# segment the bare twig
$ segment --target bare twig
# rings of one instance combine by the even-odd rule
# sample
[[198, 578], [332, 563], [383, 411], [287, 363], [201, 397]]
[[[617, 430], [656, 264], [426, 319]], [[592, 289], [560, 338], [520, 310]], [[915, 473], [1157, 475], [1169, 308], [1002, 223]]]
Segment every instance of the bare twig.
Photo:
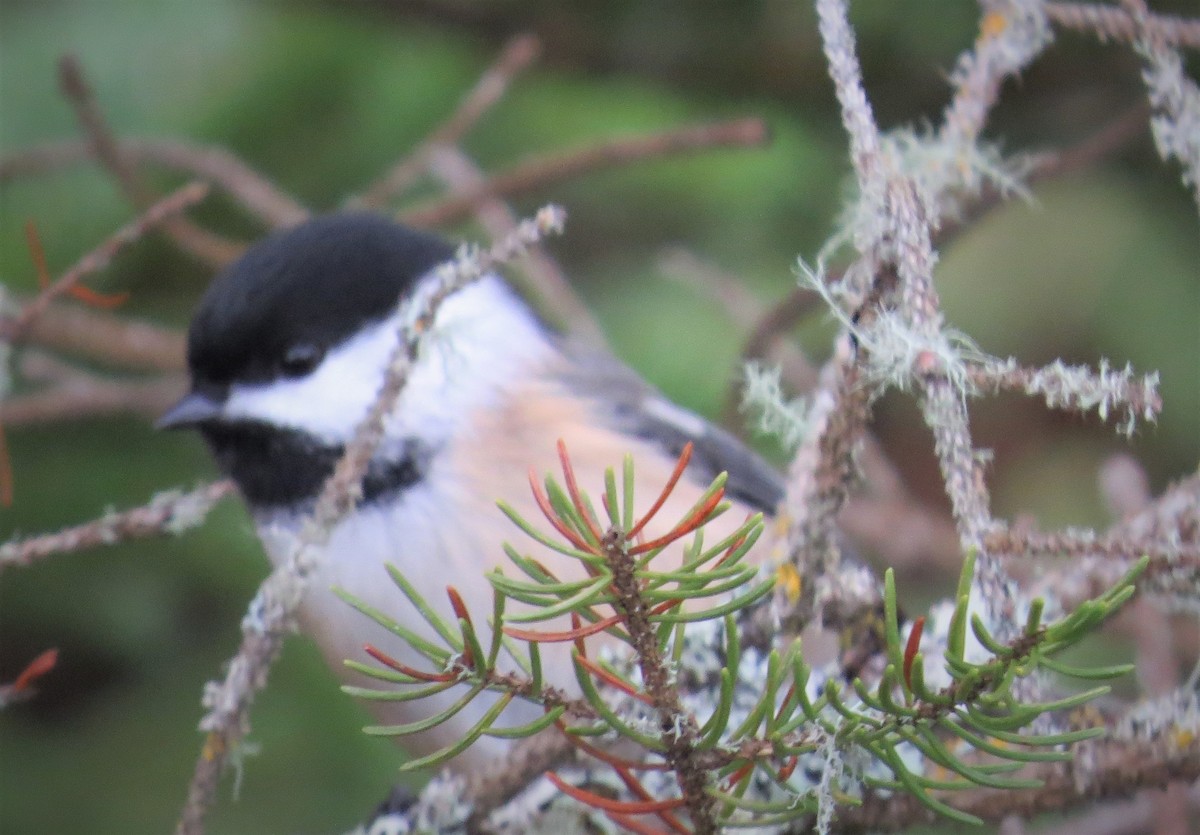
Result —
[[25, 351], [20, 360], [20, 372], [31, 381], [44, 381], [50, 384], [33, 391], [11, 396], [0, 402], [0, 423], [10, 427], [44, 424], [56, 421], [120, 414], [133, 414], [153, 419], [162, 414], [187, 386], [182, 374], [162, 375], [148, 379], [118, 379], [100, 376], [84, 369], [68, 365], [40, 352]]
[[[77, 58], [68, 54], [59, 60], [59, 77], [61, 89], [75, 110], [80, 127], [88, 138], [98, 159], [112, 174], [131, 203], [139, 209], [145, 210], [155, 202], [155, 197], [142, 180], [136, 169], [122, 153], [112, 131], [98, 105]], [[164, 224], [165, 230], [182, 248], [212, 265], [222, 266], [235, 259], [240, 252], [241, 247], [224, 240], [183, 218], [169, 218]]]
[[36, 345], [63, 353], [78, 355], [92, 361], [125, 370], [140, 371], [181, 372], [185, 370], [185, 334], [149, 323], [78, 305], [51, 303], [22, 332], [22, 342], [27, 345]]
[[[1139, 793], [1135, 798], [1124, 801], [1099, 801], [1092, 809], [1042, 831], [1047, 835], [1144, 835], [1150, 828], [1160, 807], [1158, 792], [1151, 790]], [[1183, 821], [1200, 818], [1200, 786], [1194, 785], [1186, 794], [1190, 808]]]
[[1117, 563], [1116, 571], [1125, 570], [1119, 563], [1127, 562], [1146, 552], [1152, 560], [1148, 576], [1154, 576], [1156, 564], [1170, 565], [1175, 563], [1200, 567], [1200, 476], [1192, 476], [1175, 484], [1137, 513], [1120, 521], [1102, 535], [1092, 531], [1070, 529], [1054, 533], [1041, 533], [1030, 530], [998, 527], [985, 536], [985, 547], [999, 554], [1029, 556], [1097, 557]]
[[[272, 228], [295, 225], [309, 216], [308, 210], [292, 197], [224, 148], [178, 139], [123, 137], [114, 140], [121, 157], [137, 168], [149, 165], [156, 165], [198, 177], [218, 186], [256, 217]], [[84, 140], [69, 140], [42, 144], [13, 152], [0, 160], [0, 183], [22, 176], [31, 176], [99, 157], [92, 142]]]
[[1151, 128], [1159, 155], [1164, 160], [1176, 159], [1183, 168], [1182, 181], [1191, 188], [1196, 205], [1200, 209], [1200, 86], [1186, 73], [1182, 58], [1166, 38], [1167, 28], [1157, 24], [1144, 0], [1122, 0], [1122, 5], [1129, 15], [1136, 30], [1135, 45], [1145, 64], [1142, 75], [1154, 114], [1151, 120]]
[[[1133, 42], [1138, 36], [1138, 26], [1133, 16], [1126, 9], [1099, 3], [1047, 2], [1044, 7], [1047, 17], [1055, 24], [1063, 28], [1093, 33], [1103, 40]], [[1200, 48], [1200, 20], [1161, 14], [1148, 15], [1147, 26], [1157, 31], [1157, 35], [1165, 44], [1176, 47]]]
[[[763, 304], [736, 276], [726, 273], [683, 248], [676, 247], [662, 252], [658, 259], [659, 268], [666, 275], [694, 289], [718, 304], [740, 330], [750, 330], [770, 315]], [[773, 359], [780, 367], [782, 378], [792, 391], [805, 392], [817, 384], [817, 370], [795, 343], [772, 338], [764, 344], [754, 346], [758, 352], [752, 356], [743, 355], [743, 361], [764, 358]], [[739, 417], [743, 378], [740, 365], [731, 372], [721, 422], [736, 430], [740, 422]], [[787, 297], [797, 300], [797, 304], [789, 306], [787, 314], [793, 323], [820, 305], [820, 297], [815, 293], [798, 289]]]
[[[1139, 555], [1146, 554], [1152, 558], [1147, 576], [1153, 576], [1157, 565], [1170, 562], [1200, 567], [1200, 544], [1151, 541], [1138, 537], [1121, 536], [1118, 529], [1103, 536], [1089, 530], [1068, 530], [1046, 533], [1018, 528], [998, 526], [983, 537], [983, 546], [997, 555], [1028, 557], [1048, 556], [1075, 557], [1095, 556], [1114, 561], [1130, 561]], [[1124, 569], [1118, 565], [1114, 570], [1119, 574]]]
[[[1139, 102], [1132, 105], [1105, 124], [1075, 144], [1059, 150], [1045, 151], [1032, 155], [1029, 169], [1023, 179], [1025, 187], [1068, 176], [1091, 167], [1129, 145], [1135, 138], [1145, 132], [1150, 110], [1148, 103]], [[1010, 194], [988, 182], [973, 200], [965, 206], [961, 214], [945, 218], [934, 239], [939, 248], [947, 247], [962, 231], [970, 228], [990, 210], [1005, 202]]]
[[[514, 281], [547, 319], [571, 334], [597, 346], [606, 344], [603, 331], [554, 261], [538, 246], [533, 246], [517, 261]], [[431, 151], [428, 160], [430, 171], [447, 185], [452, 193], [467, 193], [478, 188], [486, 179], [473, 161], [457, 148], [446, 146]], [[500, 239], [512, 233], [518, 223], [515, 213], [497, 197], [480, 201], [475, 214], [492, 239]]]
[[188, 492], [168, 491], [155, 496], [148, 504], [125, 511], [109, 513], [93, 521], [48, 534], [7, 542], [0, 546], [0, 570], [16, 566], [23, 566], [55, 554], [71, 553], [130, 540], [163, 535], [177, 535], [202, 523], [214, 505], [235, 490], [230, 481], [217, 481]]
[[[1169, 616], [1144, 595], [1133, 600], [1128, 608], [1119, 614], [1118, 624], [1134, 637], [1137, 675], [1143, 692], [1151, 696], [1163, 696], [1180, 686], [1172, 630]], [[1145, 471], [1130, 455], [1118, 455], [1109, 459], [1100, 470], [1100, 484], [1111, 511], [1116, 518], [1130, 517], [1143, 510], [1150, 504], [1151, 496]], [[1173, 783], [1167, 786], [1155, 805], [1152, 816], [1156, 835], [1186, 835], [1189, 801], [1185, 784]]]
[[[835, 519], [845, 501], [855, 472], [853, 453], [864, 431], [874, 388], [862, 373], [863, 354], [844, 333], [837, 341], [834, 357], [822, 369], [808, 414], [809, 431], [790, 464], [786, 495], [780, 511], [788, 527], [788, 557], [802, 578], [817, 570], [833, 569], [837, 562]], [[869, 102], [862, 87], [861, 73], [844, 4], [836, 0], [817, 0], [819, 28], [842, 117], [850, 142], [850, 159], [863, 194], [876, 188], [880, 161], [880, 137]], [[873, 316], [888, 281], [876, 281], [878, 261], [867, 264], [864, 272], [869, 275], [870, 301], [858, 308], [865, 316]], [[811, 615], [806, 605], [798, 615], [802, 620]], [[816, 583], [805, 583], [806, 589], [815, 589]]]
[[1058, 360], [1042, 368], [1022, 368], [1011, 359], [966, 366], [966, 376], [977, 389], [988, 392], [1010, 390], [1023, 391], [1032, 397], [1041, 397], [1050, 408], [1082, 412], [1094, 409], [1102, 420], [1108, 420], [1110, 414], [1115, 414], [1120, 421], [1119, 432], [1131, 434], [1139, 421], [1153, 421], [1163, 409], [1163, 398], [1158, 395], [1158, 374], [1147, 374], [1139, 379], [1128, 366], [1118, 372], [1103, 359], [1097, 372], [1085, 366], [1069, 366]]
[[484, 253], [463, 250], [454, 262], [437, 271], [438, 283], [405, 317], [399, 343], [390, 360], [379, 393], [319, 495], [310, 518], [303, 527], [291, 556], [262, 583], [242, 624], [243, 636], [237, 655], [231, 660], [224, 681], [209, 683], [203, 699], [209, 711], [200, 723], [207, 737], [196, 766], [177, 828], [178, 835], [199, 835], [225, 763], [249, 730], [249, 710], [258, 692], [266, 685], [267, 675], [292, 627], [294, 614], [303, 597], [308, 580], [321, 562], [322, 550], [333, 528], [357, 503], [365, 470], [383, 436], [384, 423], [405, 385], [417, 355], [422, 335], [428, 331], [441, 304], [455, 291], [477, 279], [501, 261], [508, 260], [545, 235], [560, 230], [564, 218], [560, 209], [549, 208], [541, 210], [536, 221], [524, 222], [515, 234]]
[[12, 341], [20, 338], [25, 329], [53, 300], [67, 292], [84, 277], [107, 266], [121, 249], [138, 240], [150, 229], [160, 224], [164, 225], [175, 215], [202, 200], [208, 194], [208, 185], [193, 181], [146, 208], [140, 216], [117, 232], [97, 248], [88, 253], [27, 305], [14, 322], [0, 322], [0, 337]]
[[540, 52], [540, 43], [534, 35], [525, 34], [516, 36], [507, 43], [496, 60], [482, 75], [451, 116], [426, 137], [419, 146], [365, 191], [361, 197], [350, 201], [351, 205], [357, 204], [369, 208], [380, 207], [396, 196], [405, 193], [429, 166], [431, 153], [439, 147], [454, 146], [504, 95], [515, 77], [535, 60]]
[[752, 147], [764, 144], [769, 136], [761, 119], [749, 118], [721, 123], [709, 123], [670, 130], [650, 135], [618, 139], [575, 150], [539, 156], [492, 176], [483, 184], [468, 193], [437, 200], [427, 206], [401, 211], [397, 217], [403, 222], [422, 227], [438, 226], [459, 221], [471, 213], [479, 202], [494, 197], [509, 197], [594, 171], [638, 161], [722, 147]]
[[563, 733], [541, 733], [520, 741], [504, 757], [503, 768], [494, 763], [466, 774], [467, 785], [463, 794], [470, 799], [472, 810], [467, 830], [473, 833], [482, 831], [482, 824], [494, 810], [509, 800], [550, 769], [563, 765], [578, 755], [578, 750]]
[[983, 8], [988, 9], [981, 21], [979, 37], [974, 47], [961, 53], [951, 77], [956, 89], [944, 113], [937, 137], [949, 147], [965, 149], [974, 146], [982, 132], [989, 114], [997, 101], [1002, 83], [1007, 77], [1017, 74], [1051, 43], [1051, 33], [1040, 4], [1005, 0]]

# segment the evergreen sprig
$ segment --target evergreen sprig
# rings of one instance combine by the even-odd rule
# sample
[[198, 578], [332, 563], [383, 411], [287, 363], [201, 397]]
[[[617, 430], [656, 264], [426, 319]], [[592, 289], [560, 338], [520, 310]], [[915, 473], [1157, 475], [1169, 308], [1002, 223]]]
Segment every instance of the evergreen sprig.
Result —
[[[715, 543], [705, 543], [705, 527], [728, 509], [722, 474], [665, 533], [649, 538], [648, 526], [660, 512], [686, 470], [692, 448], [685, 449], [667, 483], [646, 514], [635, 515], [633, 458], [626, 456], [619, 480], [612, 468], [606, 472], [601, 515], [577, 482], [566, 447], [559, 442], [563, 479], [529, 477], [534, 499], [553, 532], [543, 531], [502, 502], [500, 507], [519, 529], [577, 570], [568, 572], [505, 545], [514, 574], [490, 573], [494, 604], [485, 639], [453, 586], [446, 589], [454, 619], [443, 617], [394, 566], [388, 573], [438, 639], [425, 639], [391, 617], [340, 591], [342, 598], [406, 642], [430, 667], [418, 670], [371, 646], [366, 650], [382, 667], [347, 660], [348, 667], [391, 686], [387, 689], [344, 687], [346, 692], [364, 699], [413, 701], [459, 687], [460, 698], [431, 717], [409, 724], [369, 727], [367, 733], [402, 736], [429, 730], [451, 719], [487, 690], [500, 693], [475, 725], [450, 747], [404, 764], [405, 769], [440, 765], [484, 735], [521, 739], [554, 725], [581, 751], [610, 765], [622, 795], [617, 799], [548, 774], [566, 795], [589, 805], [622, 826], [647, 831], [646, 816], [671, 831], [713, 832], [720, 828], [783, 825], [837, 804], [855, 803], [863, 788], [908, 792], [935, 811], [963, 822], [979, 822], [942, 799], [952, 790], [978, 785], [1010, 790], [1038, 785], [1010, 774], [1029, 762], [1068, 759], [1067, 745], [1098, 735], [1102, 729], [1027, 732], [1034, 719], [1076, 708], [1108, 690], [1104, 685], [1059, 699], [1033, 703], [1020, 699], [1016, 683], [1040, 671], [1083, 679], [1106, 679], [1127, 672], [1129, 666], [1078, 668], [1053, 657], [1080, 642], [1132, 595], [1144, 558], [1111, 590], [1051, 623], [1044, 623], [1042, 601], [1031, 604], [1024, 630], [1013, 640], [1001, 642], [969, 604], [975, 555], [966, 556], [948, 628], [927, 643], [940, 646], [944, 664], [931, 675], [948, 681], [940, 687], [929, 684], [921, 641], [925, 619], [917, 618], [903, 642], [894, 576], [886, 572], [883, 670], [873, 682], [858, 678], [846, 684], [805, 664], [798, 639], [782, 641], [766, 656], [741, 646], [738, 619], [768, 603], [775, 580], [744, 560], [764, 529], [761, 513]], [[580, 697], [570, 697], [544, 681], [541, 646], [569, 642]], [[521, 727], [496, 727], [497, 719], [515, 698], [542, 705], [544, 715]], [[684, 549], [675, 568], [665, 568], [660, 556], [676, 546]], [[595, 656], [593, 643], [603, 634], [618, 651]], [[619, 740], [636, 743], [639, 756], [612, 753]], [[513, 658], [517, 670], [501, 670], [500, 654]], [[695, 683], [683, 688], [677, 673], [683, 669]]]

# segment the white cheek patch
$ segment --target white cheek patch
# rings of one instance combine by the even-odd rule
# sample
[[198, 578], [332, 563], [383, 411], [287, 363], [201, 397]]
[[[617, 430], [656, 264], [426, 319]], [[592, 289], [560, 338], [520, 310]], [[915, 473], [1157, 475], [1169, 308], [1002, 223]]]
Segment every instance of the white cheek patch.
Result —
[[[417, 436], [432, 444], [450, 439], [477, 409], [491, 407], [522, 373], [553, 352], [540, 327], [498, 279], [489, 277], [449, 297], [443, 305], [387, 427], [389, 437]], [[333, 446], [348, 443], [376, 397], [383, 380], [384, 369], [396, 346], [400, 313], [373, 324], [327, 353], [318, 367], [305, 378], [283, 378], [256, 385], [234, 384], [223, 410], [229, 419], [251, 419], [306, 432]]]
[[281, 378], [262, 384], [236, 384], [232, 386], [223, 411], [228, 418], [260, 420], [274, 425], [305, 431], [333, 445], [347, 443], [378, 392], [382, 379], [382, 371], [396, 344], [397, 331], [390, 321], [380, 321], [330, 351], [315, 370], [303, 378]]

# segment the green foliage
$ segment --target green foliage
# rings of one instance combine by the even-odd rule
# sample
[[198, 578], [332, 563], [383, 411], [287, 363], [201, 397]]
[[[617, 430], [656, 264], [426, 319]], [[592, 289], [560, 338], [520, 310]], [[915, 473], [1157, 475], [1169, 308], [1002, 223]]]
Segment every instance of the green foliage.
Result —
[[[368, 650], [384, 667], [347, 662], [353, 669], [400, 689], [343, 688], [359, 698], [410, 701], [464, 685], [460, 698], [433, 716], [408, 724], [366, 728], [368, 734], [401, 736], [426, 731], [451, 719], [486, 690], [502, 695], [454, 745], [402, 766], [406, 769], [443, 764], [484, 734], [509, 738], [528, 736], [556, 723], [571, 738], [585, 735], [636, 742], [649, 762], [662, 762], [674, 750], [673, 768], [686, 769], [673, 746], [693, 728], [686, 756], [710, 774], [706, 790], [721, 825], [767, 825], [796, 819], [829, 804], [857, 802], [852, 792], [866, 786], [908, 793], [939, 813], [962, 822], [981, 822], [942, 799], [944, 791], [977, 786], [1005, 789], [1033, 788], [1038, 782], [1010, 776], [1029, 762], [1070, 759], [1069, 745], [1104, 732], [1098, 728], [1059, 730], [1062, 714], [1108, 692], [1103, 685], [1061, 698], [1031, 702], [1024, 681], [1040, 672], [1089, 680], [1122, 676], [1130, 667], [1078, 668], [1053, 658], [1081, 641], [1134, 594], [1133, 582], [1147, 564], [1145, 557], [1112, 589], [1053, 622], [1043, 623], [1043, 601], [1031, 604], [1026, 623], [1015, 637], [1001, 641], [969, 606], [975, 556], [965, 558], [948, 629], [930, 640], [942, 649], [948, 684], [929, 685], [920, 644], [923, 617], [903, 643], [893, 573], [885, 573], [884, 668], [878, 680], [839, 685], [839, 675], [813, 672], [802, 657], [799, 640], [782, 641], [760, 664], [742, 655], [738, 618], [765, 604], [775, 582], [744, 561], [764, 528], [759, 515], [713, 545], [705, 544], [704, 527], [724, 511], [722, 474], [667, 534], [646, 542], [639, 535], [676, 485], [673, 478], [649, 512], [638, 519], [634, 511], [633, 462], [627, 456], [620, 481], [611, 468], [606, 474], [603, 525], [590, 497], [576, 485], [568, 454], [560, 444], [566, 486], [551, 477], [530, 486], [554, 533], [544, 531], [501, 502], [512, 522], [545, 549], [577, 565], [580, 579], [564, 580], [543, 561], [505, 546], [515, 577], [497, 570], [488, 577], [495, 595], [488, 640], [484, 640], [453, 588], [448, 588], [455, 620], [441, 616], [395, 568], [390, 575], [439, 640], [427, 641], [396, 620], [341, 592], [346, 601], [404, 640], [431, 668], [417, 670], [374, 649]], [[678, 664], [690, 641], [718, 643], [722, 669], [691, 670], [694, 680], [720, 682], [689, 694], [707, 706], [703, 717], [680, 706], [676, 685], [653, 681], [665, 658]], [[572, 656], [581, 699], [544, 687], [539, 645], [570, 641], [576, 644]], [[545, 707], [542, 718], [518, 728], [493, 727], [505, 707], [517, 697]], [[585, 644], [602, 631], [625, 647], [624, 660], [606, 664], [590, 659]], [[659, 570], [658, 557], [694, 531], [677, 570]], [[796, 771], [800, 759], [821, 758], [819, 771], [839, 776], [814, 785]], [[577, 788], [570, 795], [610, 813], [614, 802]], [[502, 649], [515, 659], [522, 672], [514, 675], [497, 668]], [[572, 629], [529, 629], [569, 617]], [[1060, 716], [1030, 733], [1035, 719]], [[677, 466], [676, 480], [686, 466], [688, 450]], [[659, 721], [641, 722], [648, 709]], [[675, 728], [656, 736], [652, 727]], [[529, 608], [512, 613], [512, 602]]]

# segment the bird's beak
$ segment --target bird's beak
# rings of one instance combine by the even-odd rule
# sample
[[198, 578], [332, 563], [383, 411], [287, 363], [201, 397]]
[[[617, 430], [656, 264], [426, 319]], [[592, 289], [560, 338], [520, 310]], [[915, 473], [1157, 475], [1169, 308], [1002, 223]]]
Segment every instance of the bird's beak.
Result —
[[199, 391], [192, 391], [187, 394], [164, 414], [159, 418], [155, 425], [157, 429], [193, 428], [218, 419], [223, 415], [223, 403], [209, 394]]

